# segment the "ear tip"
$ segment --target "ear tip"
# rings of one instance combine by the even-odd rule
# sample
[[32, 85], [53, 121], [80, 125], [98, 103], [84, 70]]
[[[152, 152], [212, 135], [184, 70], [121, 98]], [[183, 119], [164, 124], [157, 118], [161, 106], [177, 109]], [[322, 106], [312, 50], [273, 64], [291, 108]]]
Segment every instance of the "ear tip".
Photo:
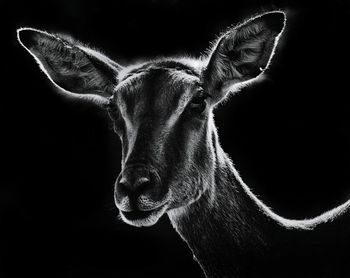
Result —
[[282, 32], [286, 24], [287, 17], [285, 12], [280, 10], [275, 10], [277, 11], [273, 11], [262, 14], [260, 18], [266, 23], [269, 28], [278, 34]]
[[16, 30], [17, 34], [17, 40], [24, 46], [28, 48], [35, 44], [34, 35], [34, 34], [38, 31], [34, 29], [29, 27], [21, 27], [23, 28], [19, 28]]
[[17, 39], [20, 44], [26, 48], [29, 48], [37, 44], [38, 40], [38, 36], [44, 35], [49, 36], [49, 34], [44, 31], [39, 30], [34, 28], [28, 27], [21, 27], [16, 30], [17, 35]]

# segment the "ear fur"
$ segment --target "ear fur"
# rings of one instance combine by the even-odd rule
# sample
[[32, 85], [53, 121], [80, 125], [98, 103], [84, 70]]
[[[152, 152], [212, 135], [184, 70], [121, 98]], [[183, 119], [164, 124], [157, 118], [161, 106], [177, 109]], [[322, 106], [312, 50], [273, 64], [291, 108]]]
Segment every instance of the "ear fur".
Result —
[[101, 105], [106, 104], [109, 97], [113, 94], [113, 90], [117, 83], [117, 74], [123, 68], [101, 53], [85, 46], [67, 37], [59, 36], [47, 33], [47, 32], [31, 28], [21, 28], [17, 30], [17, 38], [19, 42], [31, 55], [36, 61], [41, 69], [55, 86], [62, 92], [68, 95], [88, 100]]
[[286, 16], [284, 12], [278, 11], [273, 11], [254, 17], [235, 27], [230, 29], [218, 39], [211, 52], [207, 61], [207, 65], [202, 76], [204, 86], [213, 96], [214, 103], [221, 101], [228, 93], [236, 90], [242, 86], [253, 81], [261, 75], [268, 67], [272, 58], [279, 39], [284, 29], [286, 21]]

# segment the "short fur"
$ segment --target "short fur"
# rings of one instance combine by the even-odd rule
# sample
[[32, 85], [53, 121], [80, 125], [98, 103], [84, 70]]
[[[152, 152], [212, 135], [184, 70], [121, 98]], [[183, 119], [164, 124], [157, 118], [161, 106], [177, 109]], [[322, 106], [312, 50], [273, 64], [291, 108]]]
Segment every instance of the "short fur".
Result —
[[179, 59], [171, 58], [157, 60], [125, 67], [120, 66], [100, 53], [87, 47], [35, 29], [25, 28], [18, 30], [18, 40], [36, 60], [49, 79], [65, 93], [91, 101], [106, 108], [113, 122], [115, 130], [122, 140], [122, 170], [115, 184], [115, 201], [124, 222], [136, 226], [149, 226], [155, 224], [161, 216], [167, 213], [175, 229], [188, 244], [207, 277], [339, 277], [347, 264], [340, 250], [347, 250], [350, 225], [349, 209], [350, 200], [342, 205], [313, 219], [303, 220], [286, 219], [276, 214], [254, 195], [240, 177], [229, 158], [220, 145], [214, 121], [213, 110], [229, 93], [257, 79], [269, 65], [285, 24], [285, 13], [277, 11], [255, 17], [224, 33], [213, 46], [209, 54], [198, 59], [183, 58]]

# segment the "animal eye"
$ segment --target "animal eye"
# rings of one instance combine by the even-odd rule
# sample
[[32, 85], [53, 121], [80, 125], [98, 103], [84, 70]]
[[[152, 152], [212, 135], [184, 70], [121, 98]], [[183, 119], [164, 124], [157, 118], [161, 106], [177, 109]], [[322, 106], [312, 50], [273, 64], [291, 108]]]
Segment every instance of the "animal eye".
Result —
[[119, 134], [123, 133], [124, 127], [124, 122], [122, 118], [119, 110], [116, 104], [111, 103], [107, 105], [107, 110], [110, 117], [113, 123], [114, 129], [118, 134]]
[[202, 113], [205, 109], [207, 104], [206, 101], [207, 98], [211, 96], [210, 95], [206, 93], [202, 92], [201, 93], [194, 97], [193, 98], [190, 103], [189, 105], [191, 110], [196, 113]]
[[116, 105], [111, 103], [110, 102], [107, 106], [107, 110], [110, 117], [114, 120], [116, 120], [120, 118], [120, 113]]

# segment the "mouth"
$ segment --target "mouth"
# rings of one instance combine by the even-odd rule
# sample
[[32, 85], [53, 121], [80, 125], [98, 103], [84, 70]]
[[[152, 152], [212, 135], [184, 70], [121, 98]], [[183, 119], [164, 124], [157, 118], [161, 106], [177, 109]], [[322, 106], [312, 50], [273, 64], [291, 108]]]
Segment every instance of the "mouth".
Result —
[[127, 219], [130, 220], [135, 220], [148, 218], [151, 215], [157, 210], [155, 208], [154, 210], [146, 211], [141, 211], [137, 210], [128, 212], [122, 212]]
[[122, 220], [128, 224], [139, 227], [142, 226], [150, 226], [154, 225], [165, 212], [167, 208], [166, 204], [151, 210], [144, 211], [138, 210], [128, 211], [124, 211], [120, 210], [120, 213]]

